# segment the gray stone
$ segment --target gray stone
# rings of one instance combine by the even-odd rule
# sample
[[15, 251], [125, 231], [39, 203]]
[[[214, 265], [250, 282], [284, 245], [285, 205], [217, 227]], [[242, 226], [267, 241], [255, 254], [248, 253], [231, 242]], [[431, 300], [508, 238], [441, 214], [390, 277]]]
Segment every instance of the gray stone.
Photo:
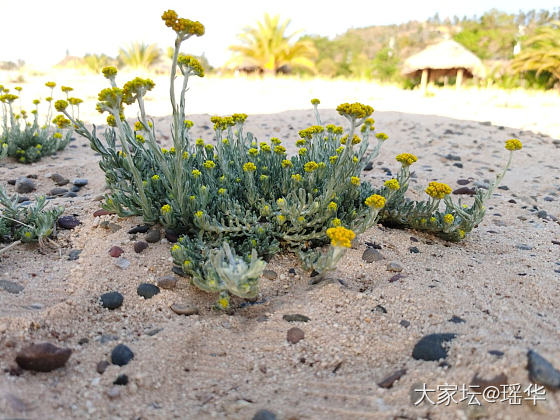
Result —
[[277, 274], [275, 271], [271, 270], [264, 270], [263, 273], [263, 277], [264, 277], [270, 280], [274, 280], [277, 278]]
[[146, 242], [150, 243], [154, 243], [159, 242], [161, 238], [161, 234], [160, 230], [156, 228], [151, 228], [147, 233], [145, 238]]
[[123, 302], [124, 298], [122, 294], [118, 292], [110, 292], [103, 294], [100, 296], [101, 304], [104, 308], [111, 309], [115, 309], [121, 306]]
[[453, 333], [440, 333], [438, 334], [430, 334], [423, 337], [418, 341], [414, 347], [412, 354], [412, 357], [417, 360], [434, 361], [447, 358], [447, 349], [443, 347], [443, 344], [452, 340], [457, 336]]
[[50, 176], [50, 179], [58, 186], [63, 186], [69, 183], [69, 180], [61, 175], [56, 173]]
[[0, 289], [1, 289], [9, 293], [16, 294], [17, 294], [24, 290], [24, 286], [14, 282], [6, 280], [0, 280]]
[[61, 196], [67, 193], [68, 191], [68, 190], [64, 188], [59, 187], [50, 190], [49, 193], [50, 196]]
[[387, 271], [396, 272], [401, 272], [403, 269], [403, 267], [400, 262], [396, 261], [393, 261], [387, 264]]
[[305, 337], [304, 331], [299, 328], [295, 327], [288, 330], [287, 335], [287, 341], [292, 344], [296, 344], [300, 341]]
[[183, 315], [187, 316], [194, 315], [199, 313], [199, 309], [195, 306], [190, 304], [179, 304], [175, 303], [171, 305], [170, 304], [170, 309], [174, 312], [179, 315]]
[[145, 299], [149, 299], [156, 295], [160, 293], [160, 288], [155, 285], [147, 283], [143, 283], [138, 286], [137, 290], [137, 294]]
[[114, 259], [114, 264], [119, 268], [123, 270], [127, 269], [130, 265], [130, 261], [123, 257], [120, 257], [115, 260]]
[[111, 361], [114, 365], [123, 366], [127, 364], [134, 358], [134, 354], [129, 347], [123, 344], [119, 344], [112, 350], [111, 355]]
[[311, 320], [310, 318], [304, 315], [300, 314], [285, 314], [282, 319], [288, 322], [307, 322]]
[[546, 386], [552, 389], [560, 389], [560, 371], [554, 368], [552, 364], [533, 350], [529, 350], [527, 354], [528, 362], [527, 368], [529, 373], [529, 379], [533, 382]]
[[173, 276], [163, 276], [165, 277], [160, 277], [157, 281], [157, 286], [164, 289], [171, 289], [175, 288], [177, 282], [177, 278]]
[[15, 185], [15, 189], [17, 193], [22, 194], [26, 194], [31, 192], [35, 190], [36, 189], [36, 185], [34, 181], [26, 177], [21, 177], [16, 179]]
[[375, 261], [379, 261], [383, 259], [384, 258], [382, 254], [376, 249], [368, 247], [364, 252], [362, 256], [362, 260], [368, 263], [371, 263]]
[[73, 185], [77, 186], [78, 187], [82, 187], [88, 184], [88, 179], [84, 178], [75, 178], [73, 181]]
[[257, 411], [253, 417], [252, 420], [276, 420], [277, 418], [276, 414], [270, 411], [265, 409], [260, 409], [262, 410]]
[[50, 343], [41, 343], [39, 344], [33, 344], [22, 349], [16, 356], [16, 362], [21, 369], [43, 372], [49, 372], [65, 365], [71, 354], [72, 350], [68, 348], [60, 348], [55, 346]]

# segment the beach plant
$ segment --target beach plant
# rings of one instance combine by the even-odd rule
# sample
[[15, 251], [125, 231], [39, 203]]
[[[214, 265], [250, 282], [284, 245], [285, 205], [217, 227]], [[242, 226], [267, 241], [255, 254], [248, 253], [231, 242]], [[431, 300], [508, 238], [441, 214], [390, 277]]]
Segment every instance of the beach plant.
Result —
[[79, 120], [79, 104], [83, 101], [78, 98], [68, 97], [73, 88], [62, 86], [62, 90], [65, 94], [67, 99], [54, 102], [53, 93], [56, 83], [47, 81], [46, 85], [50, 90], [50, 94], [45, 100], [48, 104], [45, 124], [39, 124], [39, 105], [41, 101], [37, 99], [33, 100], [34, 109], [29, 113], [21, 106], [20, 95], [22, 88], [16, 87], [17, 95], [0, 85], [0, 99], [2, 110], [2, 119], [0, 135], [0, 156], [9, 156], [22, 163], [31, 163], [64, 149], [69, 142], [72, 134], [72, 128], [69, 120], [61, 115], [56, 117], [51, 121], [53, 113], [53, 101], [55, 108], [70, 104], [72, 115]]
[[20, 203], [20, 198], [17, 193], [12, 196], [8, 196], [4, 189], [0, 186], [0, 243], [10, 243], [9, 246], [0, 249], [0, 253], [7, 249], [20, 243], [26, 243], [37, 242], [42, 246], [48, 241], [50, 236], [55, 232], [56, 222], [58, 218], [65, 210], [61, 207], [53, 207], [49, 209], [45, 209], [46, 203], [46, 199], [43, 195], [30, 203]]
[[118, 59], [125, 67], [136, 68], [149, 69], [159, 61], [161, 56], [161, 51], [156, 44], [147, 44], [140, 42], [134, 42], [127, 46], [119, 49]]
[[[417, 202], [406, 199], [411, 167], [418, 159], [407, 152], [396, 156], [396, 160], [401, 166], [398, 177], [386, 180], [378, 189], [360, 178], [361, 172], [380, 152], [389, 137], [375, 129], [371, 106], [358, 103], [343, 103], [336, 109], [346, 121], [345, 127], [332, 124], [323, 124], [318, 108], [320, 100], [311, 100], [317, 124], [299, 131], [296, 154], [290, 156], [280, 138], [272, 137], [267, 141], [260, 141], [244, 129], [247, 114], [236, 113], [230, 116], [212, 116], [215, 136], [213, 143], [192, 136], [192, 122], [185, 116], [185, 97], [190, 77], [204, 77], [204, 70], [196, 58], [179, 53], [181, 44], [192, 36], [200, 36], [205, 32], [202, 24], [178, 17], [175, 11], [165, 11], [162, 18], [176, 33], [170, 80], [170, 98], [172, 109], [172, 146], [164, 149], [157, 143], [154, 122], [146, 116], [144, 97], [154, 86], [153, 80], [137, 78], [117, 86], [117, 68], [109, 67], [102, 69], [111, 86], [99, 92], [97, 110], [109, 114], [103, 140], [99, 138], [95, 127], [90, 131], [65, 109], [58, 109], [75, 124], [77, 132], [89, 139], [92, 148], [100, 154], [100, 167], [105, 173], [109, 191], [103, 204], [104, 208], [121, 216], [142, 216], [146, 223], [157, 223], [182, 235], [171, 251], [174, 263], [200, 288], [218, 295], [218, 307], [229, 307], [231, 295], [247, 298], [257, 297], [259, 278], [269, 258], [280, 251], [297, 253], [305, 267], [322, 275], [334, 269], [356, 236], [381, 221], [432, 232], [450, 240], [461, 240], [484, 216], [484, 203], [504, 175], [504, 171], [486, 192], [478, 192], [473, 205], [455, 204], [450, 197], [451, 187], [440, 183], [430, 183], [426, 190], [428, 200]], [[138, 104], [137, 120], [131, 125], [125, 118], [125, 105]], [[519, 140], [509, 140], [505, 146], [512, 152], [521, 148]], [[182, 76], [180, 87], [175, 89], [178, 70]], [[439, 211], [443, 201], [446, 210]]]

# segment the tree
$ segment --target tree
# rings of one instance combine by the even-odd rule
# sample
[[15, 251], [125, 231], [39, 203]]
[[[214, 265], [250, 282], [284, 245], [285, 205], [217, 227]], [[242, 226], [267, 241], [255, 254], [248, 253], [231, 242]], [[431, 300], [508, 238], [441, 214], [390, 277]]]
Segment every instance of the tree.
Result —
[[246, 27], [239, 36], [241, 45], [230, 45], [229, 49], [235, 53], [231, 63], [241, 66], [253, 66], [265, 73], [276, 74], [280, 71], [290, 70], [294, 68], [306, 69], [315, 72], [314, 60], [318, 54], [312, 42], [305, 40], [291, 41], [296, 34], [285, 34], [290, 21], [289, 19], [281, 23], [278, 15], [272, 17], [265, 13], [263, 21], [257, 23], [256, 27]]
[[556, 82], [560, 82], [560, 20], [552, 22], [550, 25], [540, 27], [536, 29], [534, 34], [527, 39], [523, 44], [521, 52], [515, 57], [512, 63], [512, 70], [519, 73], [535, 71], [537, 77], [544, 73], [549, 73]]

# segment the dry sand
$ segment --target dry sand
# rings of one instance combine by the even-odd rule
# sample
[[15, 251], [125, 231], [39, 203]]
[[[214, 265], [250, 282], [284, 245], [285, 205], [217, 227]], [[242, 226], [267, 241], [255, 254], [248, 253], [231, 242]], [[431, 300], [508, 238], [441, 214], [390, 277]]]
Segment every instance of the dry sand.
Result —
[[[407, 113], [376, 111], [376, 126], [390, 136], [372, 171], [364, 173], [364, 178], [378, 184], [399, 168], [393, 157], [402, 151], [418, 154], [409, 195], [418, 198], [429, 181], [440, 180], [458, 188], [457, 179], [491, 180], [507, 157], [502, 141], [515, 136], [525, 142], [503, 182], [510, 189], [497, 191], [488, 204], [487, 218], [465, 241], [454, 245], [420, 232], [376, 227], [361, 235], [328, 280], [314, 286], [293, 255], [278, 255], [267, 266], [278, 274], [277, 280], [262, 279], [258, 304], [240, 307], [231, 316], [211, 310], [215, 299], [178, 277], [177, 287], [145, 300], [136, 294], [137, 285], [171, 274], [170, 245], [165, 239], [136, 255], [129, 229], [142, 222], [139, 218], [121, 219], [115, 216], [92, 217], [101, 204], [95, 198], [104, 191], [103, 173], [85, 139], [77, 138], [65, 151], [27, 167], [10, 162], [0, 163], [0, 182], [30, 174], [37, 174], [38, 195], [56, 187], [45, 175], [56, 172], [68, 178], [83, 177], [90, 179], [77, 198], [53, 199], [83, 223], [73, 231], [58, 231], [59, 250], [20, 245], [0, 257], [0, 279], [20, 283], [25, 289], [17, 295], [0, 289], [0, 417], [33, 419], [108, 418], [136, 419], [201, 418], [248, 419], [261, 407], [275, 412], [279, 419], [379, 419], [406, 418], [457, 419], [555, 419], [560, 411], [560, 397], [549, 390], [546, 401], [514, 407], [504, 402], [475, 407], [464, 404], [413, 406], [409, 391], [423, 382], [432, 388], [445, 384], [469, 385], [475, 373], [488, 380], [504, 372], [509, 384], [529, 385], [525, 353], [532, 348], [560, 368], [559, 332], [560, 328], [560, 264], [560, 225], [552, 219], [560, 217], [560, 148], [551, 137], [526, 130], [560, 136], [559, 120], [545, 117], [550, 110], [546, 103], [529, 114], [500, 108], [482, 99], [478, 111], [471, 92], [446, 101], [447, 90], [423, 99], [415, 92], [398, 92]], [[29, 343], [47, 341], [74, 351], [65, 367], [49, 373], [10, 374], [17, 351]], [[311, 111], [291, 111], [250, 116], [247, 127], [260, 139], [278, 136], [294, 144], [299, 129], [314, 123]], [[449, 348], [448, 367], [410, 357], [415, 343], [427, 333], [458, 333]], [[112, 348], [121, 342], [131, 347], [136, 357], [125, 367], [110, 365], [102, 375], [95, 372], [98, 361], [109, 360]], [[243, 109], [228, 109], [243, 93], [238, 84], [219, 83], [222, 96], [211, 100], [218, 105], [218, 113]], [[284, 108], [304, 108], [309, 97], [322, 96], [311, 82], [301, 91], [291, 84], [292, 99], [279, 99]], [[504, 127], [419, 113], [435, 112], [431, 107], [456, 113], [462, 101], [468, 118], [494, 122]], [[115, 290], [124, 294], [124, 306], [114, 311], [101, 308], [98, 295]], [[263, 108], [273, 100], [260, 90], [243, 99], [253, 113], [275, 111]], [[123, 248], [131, 266], [122, 271], [107, 252], [114, 244]], [[361, 260], [367, 242], [380, 244], [383, 260], [371, 263]], [[168, 308], [172, 303], [186, 303], [198, 306], [200, 314], [180, 317]], [[375, 385], [384, 377], [404, 367], [408, 372], [388, 390]], [[210, 138], [208, 115], [193, 115], [197, 135]], [[295, 325], [305, 331], [305, 338], [295, 345], [287, 343], [286, 332]], [[342, 100], [365, 99], [369, 85], [357, 85]], [[385, 267], [393, 260], [404, 266], [400, 280], [390, 282], [394, 274]], [[308, 323], [288, 323], [282, 315], [298, 313], [310, 317]], [[366, 101], [379, 109], [392, 109], [382, 105], [397, 99], [378, 97]], [[113, 386], [116, 377], [123, 373], [129, 376], [128, 386]], [[324, 102], [331, 107], [338, 98], [333, 85]], [[156, 127], [165, 133], [170, 118], [156, 118]], [[449, 154], [461, 156], [462, 169], [445, 157]], [[323, 120], [340, 121], [335, 111], [326, 111]], [[101, 226], [107, 220], [122, 228], [114, 232]], [[83, 250], [76, 261], [67, 260], [72, 249]], [[458, 324], [447, 321], [455, 315], [467, 321]], [[547, 218], [538, 218], [536, 209], [548, 212]], [[490, 350], [503, 351], [502, 358], [489, 354]], [[277, 93], [281, 80], [269, 89]], [[383, 305], [387, 313], [374, 309]]]

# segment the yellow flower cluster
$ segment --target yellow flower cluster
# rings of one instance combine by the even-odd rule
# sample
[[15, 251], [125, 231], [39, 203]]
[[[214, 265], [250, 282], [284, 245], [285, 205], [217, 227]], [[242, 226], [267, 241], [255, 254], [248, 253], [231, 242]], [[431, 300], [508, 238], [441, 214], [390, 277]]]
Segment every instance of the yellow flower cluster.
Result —
[[331, 245], [337, 247], [343, 247], [350, 248], [351, 242], [356, 236], [354, 232], [341, 226], [330, 228], [326, 231], [327, 235], [331, 240]]
[[314, 134], [320, 134], [324, 132], [324, 127], [317, 125], [315, 125], [299, 131], [299, 136], [304, 139], [311, 139]]
[[405, 166], [409, 166], [411, 165], [418, 160], [416, 156], [412, 154], [408, 153], [402, 153], [396, 156], [396, 160]]
[[360, 181], [359, 177], [353, 176], [351, 178], [351, 184], [356, 185], [354, 186], [358, 186], [360, 185]]
[[82, 103], [83, 101], [82, 99], [73, 97], [70, 97], [68, 100], [68, 101], [71, 105], [76, 106]]
[[336, 205], [338, 204], [332, 201], [328, 204], [328, 207], [327, 205], [328, 210], [333, 211], [337, 211], [338, 206]]
[[305, 164], [304, 167], [305, 172], [313, 172], [318, 169], [319, 166], [318, 165], [315, 161], [310, 161]]
[[252, 172], [256, 171], [257, 167], [256, 166], [253, 162], [248, 162], [243, 165], [243, 170], [246, 172]]
[[330, 132], [334, 134], [342, 134], [343, 132], [343, 127], [334, 125], [335, 124], [330, 124], [326, 125], [327, 132]]
[[428, 184], [429, 185], [425, 191], [427, 194], [433, 198], [439, 199], [443, 199], [444, 197], [452, 192], [452, 189], [446, 184], [433, 181]]
[[380, 209], [384, 207], [386, 201], [384, 197], [380, 195], [376, 194], [374, 194], [366, 198], [365, 203], [368, 207], [374, 207]]
[[151, 90], [155, 87], [155, 83], [150, 79], [144, 79], [137, 77], [132, 80], [125, 83], [122, 90], [122, 101], [127, 104], [132, 104], [138, 97], [142, 97], [146, 92]]
[[112, 66], [107, 66], [102, 68], [102, 73], [106, 79], [112, 79], [117, 75], [117, 71], [116, 67]]
[[244, 123], [246, 120], [248, 116], [247, 114], [243, 113], [233, 113], [231, 117], [236, 124], [239, 123]]
[[61, 91], [65, 93], [68, 93], [74, 90], [72, 87], [66, 86], [61, 86]]
[[205, 71], [199, 60], [194, 57], [190, 55], [184, 55], [180, 54], [178, 58], [177, 62], [183, 74], [193, 74], [200, 77], [204, 77]]
[[385, 181], [384, 186], [391, 190], [395, 191], [400, 189], [400, 185], [397, 179], [393, 179]]
[[45, 86], [50, 88], [53, 89], [56, 85], [56, 83], [51, 81], [48, 82], [47, 83], [46, 81]]
[[286, 152], [286, 148], [284, 146], [280, 145], [276, 145], [274, 148], [274, 152], [278, 154], [285, 154]]
[[294, 181], [299, 182], [301, 181], [301, 175], [299, 174], [292, 174], [291, 177]]
[[340, 104], [336, 109], [340, 115], [349, 117], [353, 119], [359, 119], [369, 117], [374, 111], [372, 107], [368, 105], [361, 104], [356, 102], [351, 104], [347, 103]]
[[100, 91], [98, 95], [98, 100], [101, 102], [97, 104], [97, 110], [101, 113], [107, 110], [106, 108], [116, 109], [120, 107], [123, 94], [123, 90], [119, 88], [114, 87], [112, 88], [106, 88]]
[[510, 139], [505, 142], [505, 147], [507, 150], [514, 151], [521, 150], [522, 148], [522, 144], [520, 140], [516, 139]]
[[55, 107], [56, 111], [61, 112], [63, 112], [68, 106], [68, 102], [64, 100], [57, 100], [55, 103]]
[[7, 93], [0, 96], [0, 101], [4, 103], [11, 103], [17, 99], [18, 99], [18, 96], [11, 94]]
[[376, 138], [379, 140], [384, 141], [388, 139], [388, 135], [382, 132], [376, 134]]
[[216, 165], [214, 161], [210, 160], [206, 160], [203, 164], [204, 167], [208, 169], [213, 169]]
[[160, 179], [159, 175], [156, 174], [152, 176], [152, 180], [154, 181], [158, 181]]
[[57, 125], [58, 128], [63, 129], [68, 127], [71, 125], [71, 121], [66, 118], [62, 115], [57, 115], [53, 120], [52, 122]]
[[227, 129], [227, 128], [235, 125], [235, 121], [234, 121], [233, 117], [224, 117], [214, 116], [210, 119], [214, 126], [214, 130], [218, 131], [222, 131]]
[[283, 168], [292, 167], [293, 165], [291, 161], [286, 159], [284, 159], [281, 164]]
[[197, 178], [201, 175], [201, 172], [197, 169], [193, 169], [192, 172], [191, 172], [194, 177]]
[[179, 18], [177, 14], [174, 10], [166, 10], [162, 15], [162, 19], [165, 23], [165, 25], [171, 28], [179, 35], [193, 35], [200, 36], [204, 34], [205, 30], [204, 26], [200, 22], [182, 18]]
[[308, 152], [308, 149], [304, 147], [303, 147], [299, 149], [298, 153], [303, 156], [304, 155]]
[[168, 204], [166, 204], [161, 207], [161, 211], [163, 214], [167, 214], [171, 212], [171, 206]]
[[248, 151], [248, 155], [254, 156], [258, 155], [259, 152], [257, 148], [250, 148]]
[[443, 218], [444, 222], [447, 224], [452, 224], [454, 220], [454, 216], [451, 214], [446, 214]]

